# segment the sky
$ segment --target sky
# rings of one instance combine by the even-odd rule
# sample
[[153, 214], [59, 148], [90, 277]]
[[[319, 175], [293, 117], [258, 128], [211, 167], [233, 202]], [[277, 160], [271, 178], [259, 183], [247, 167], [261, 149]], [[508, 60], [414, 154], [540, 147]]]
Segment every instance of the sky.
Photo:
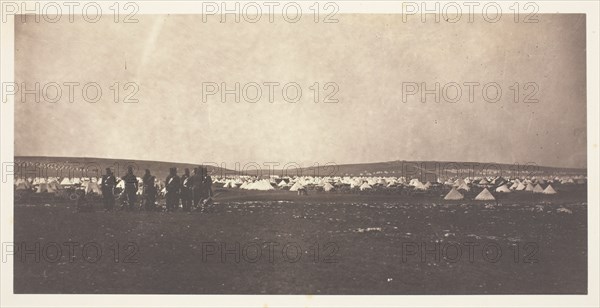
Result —
[[[214, 162], [230, 166], [236, 162], [321, 164], [331, 162], [338, 164], [409, 160], [466, 161], [509, 163], [531, 163], [560, 167], [586, 167], [586, 104], [585, 15], [540, 15], [539, 23], [514, 23], [509, 17], [498, 22], [421, 23], [417, 18], [404, 23], [399, 15], [354, 14], [338, 16], [339, 23], [314, 23], [309, 17], [293, 24], [277, 19], [272, 23], [203, 22], [199, 15], [140, 15], [136, 24], [115, 23], [107, 18], [95, 23], [64, 19], [57, 23], [15, 22], [15, 81], [33, 90], [35, 82], [40, 82], [41, 103], [34, 102], [34, 95], [16, 96], [15, 119], [15, 155], [117, 158], [195, 163]], [[236, 103], [233, 95], [206, 95], [212, 83], [234, 90], [236, 81], [248, 92]], [[414, 84], [435, 90], [435, 82], [440, 84], [440, 102], [436, 104], [434, 95], [407, 94]], [[96, 95], [93, 87], [83, 96], [83, 84], [94, 82], [103, 90], [97, 103], [87, 102]], [[494, 83], [503, 91], [496, 103], [488, 102], [495, 97], [495, 87], [487, 88], [488, 97], [483, 97], [483, 85]], [[292, 104], [296, 88], [288, 86], [287, 99], [282, 93], [283, 86], [296, 83], [303, 93], [298, 102]], [[63, 92], [57, 103], [48, 102], [55, 94], [55, 81]], [[267, 82], [279, 82], [269, 103]], [[464, 83], [480, 83], [473, 91], [473, 103], [468, 100], [469, 89]], [[262, 95], [257, 103], [248, 102], [256, 95], [254, 84], [260, 85]], [[73, 103], [69, 102], [68, 82], [79, 82], [74, 88]], [[456, 83], [463, 93], [458, 102], [449, 102], [456, 94]], [[124, 103], [126, 95], [133, 93], [137, 103]], [[318, 103], [314, 103], [315, 83], [319, 84]], [[337, 103], [323, 103], [327, 95], [337, 99]], [[118, 104], [114, 102], [114, 88], [119, 88]], [[525, 104], [526, 96], [539, 102]], [[514, 83], [520, 91], [515, 102]], [[134, 83], [137, 87], [123, 88], [126, 83]], [[324, 88], [328, 82], [338, 86]]]

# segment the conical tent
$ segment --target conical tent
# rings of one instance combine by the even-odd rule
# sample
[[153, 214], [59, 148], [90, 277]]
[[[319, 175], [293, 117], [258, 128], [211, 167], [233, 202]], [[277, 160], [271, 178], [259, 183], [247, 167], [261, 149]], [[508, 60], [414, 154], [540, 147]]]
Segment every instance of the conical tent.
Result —
[[413, 178], [415, 179], [411, 179], [411, 181], [409, 183], [410, 186], [421, 187], [423, 186], [423, 184], [419, 179]]
[[63, 186], [68, 186], [73, 185], [73, 184], [69, 178], [65, 178], [59, 183]]
[[15, 185], [15, 190], [27, 190], [28, 188], [26, 184], [24, 183], [26, 182], [20, 182]]
[[323, 186], [323, 190], [327, 192], [333, 190], [334, 186], [329, 183], [325, 183]]
[[56, 193], [59, 188], [58, 187], [58, 183], [56, 182], [51, 182], [47, 184], [46, 183], [47, 192], [50, 193]]
[[15, 189], [18, 190], [26, 190], [30, 188], [30, 185], [28, 181], [18, 178], [15, 182]]
[[225, 182], [226, 183], [222, 186], [225, 188], [236, 188], [237, 186], [236, 187], [235, 181], [232, 180]]
[[541, 184], [538, 184], [534, 187], [533, 192], [536, 193], [541, 193], [545, 190], [539, 185]]
[[288, 186], [288, 184], [285, 180], [281, 180], [277, 186], [280, 187], [284, 187]]
[[116, 185], [116, 188], [123, 189], [125, 188], [125, 181], [119, 179]]
[[[136, 195], [137, 195], [141, 196], [143, 193], [143, 187], [145, 186], [141, 185], [138, 185], [138, 190], [136, 191]], [[92, 182], [92, 183], [97, 185], [97, 183], [96, 182]]]
[[526, 189], [525, 187], [525, 191], [532, 191], [534, 190], [534, 186], [530, 183], [528, 183]]
[[297, 190], [302, 189], [305, 187], [299, 182], [295, 182], [297, 183], [294, 183], [290, 189], [290, 191], [299, 191]]
[[456, 188], [452, 188], [448, 194], [444, 197], [444, 200], [462, 200], [464, 197]]
[[245, 189], [252, 190], [262, 190], [260, 191], [274, 190], [273, 186], [272, 186], [268, 180], [260, 180], [253, 183], [246, 185]]
[[548, 185], [544, 191], [543, 190], [543, 194], [557, 194], [557, 193], [551, 185]]
[[366, 182], [362, 184], [359, 189], [362, 191], [364, 190], [368, 190], [372, 189], [372, 186], [370, 185]]
[[519, 183], [516, 189], [518, 191], [522, 191], [526, 189], [526, 185], [525, 184], [521, 182], [522, 183]]
[[495, 200], [494, 196], [491, 194], [487, 188], [486, 188], [474, 198], [476, 199], [474, 200], [481, 200], [486, 201], [491, 200]]
[[55, 180], [51, 181], [49, 181], [47, 185], [48, 185], [48, 191], [51, 192], [56, 192], [58, 190], [62, 189], [62, 188], [59, 183]]
[[96, 183], [98, 182], [88, 182], [85, 188], [85, 194], [93, 193], [94, 194], [101, 195], [102, 193], [98, 184]]
[[462, 179], [458, 179], [454, 182], [454, 186], [459, 187], [463, 185], [464, 183], [465, 185], [465, 181]]
[[462, 183], [457, 189], [461, 190], [470, 191], [470, 187], [465, 183]]
[[509, 188], [508, 188], [506, 184], [504, 184], [502, 185], [498, 187], [497, 187], [495, 191], [498, 192], [506, 193], [511, 192]]

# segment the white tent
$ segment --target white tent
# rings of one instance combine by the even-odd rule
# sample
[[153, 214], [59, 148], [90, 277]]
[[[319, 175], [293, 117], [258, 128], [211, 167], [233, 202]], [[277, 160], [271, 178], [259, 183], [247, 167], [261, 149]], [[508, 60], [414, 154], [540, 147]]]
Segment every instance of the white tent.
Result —
[[48, 185], [48, 191], [51, 192], [55, 192], [62, 189], [62, 188], [58, 182], [57, 180], [51, 180], [53, 181], [49, 181], [47, 185]]
[[15, 190], [28, 190], [28, 186], [24, 182], [20, 182], [15, 185]]
[[26, 190], [30, 188], [31, 186], [28, 181], [18, 178], [15, 182], [15, 189], [18, 190]]
[[[144, 190], [143, 189], [143, 184], [138, 184], [138, 190], [136, 191], [136, 195], [141, 195], [139, 196], [143, 195]], [[97, 185], [99, 185], [95, 182], [92, 182]]]
[[521, 184], [520, 182], [516, 188], [517, 191], [522, 191], [526, 189], [526, 188], [525, 184], [521, 182]]
[[498, 187], [497, 187], [495, 191], [498, 192], [507, 193], [512, 191], [506, 186], [508, 185], [504, 184], [502, 185]]
[[328, 192], [334, 189], [334, 186], [329, 183], [325, 183], [323, 186], [323, 190], [327, 192]]
[[304, 189], [304, 187], [300, 182], [296, 182], [290, 189], [290, 191], [298, 191], [300, 189]]
[[65, 177], [60, 183], [60, 185], [65, 186], [69, 186], [73, 185], [73, 184], [69, 178]]
[[525, 187], [525, 191], [534, 191], [534, 186], [530, 183], [528, 183], [526, 189]]
[[410, 180], [409, 184], [410, 186], [414, 186], [415, 188], [422, 187], [424, 185], [419, 179], [415, 178], [414, 178]]
[[543, 190], [543, 194], [555, 194], [557, 193], [551, 185], [548, 185], [544, 191]]
[[85, 187], [85, 194], [92, 193], [100, 195], [102, 194], [99, 185], [98, 186], [97, 182], [87, 182], [87, 184]]
[[281, 188], [289, 186], [288, 185], [288, 183], [286, 181], [282, 180], [281, 180], [277, 186]]
[[366, 182], [362, 184], [359, 188], [362, 192], [364, 190], [368, 190], [372, 189], [372, 186], [370, 185]]
[[224, 185], [222, 186], [225, 188], [235, 188], [237, 187], [235, 183], [235, 181], [231, 180], [230, 181], [226, 181]]
[[463, 182], [457, 189], [461, 190], [461, 189], [466, 191], [470, 191], [470, 187], [465, 183]]
[[450, 191], [444, 198], [444, 200], [462, 200], [464, 197], [457, 189], [453, 187]]
[[534, 187], [533, 192], [536, 193], [543, 193], [544, 191], [544, 189], [539, 185], [541, 184], [538, 184]]
[[483, 188], [485, 189], [475, 197], [475, 200], [485, 200], [483, 201], [491, 200], [495, 200], [494, 196], [491, 194], [487, 188]]
[[45, 192], [52, 193], [56, 193], [56, 189], [47, 183], [40, 183], [37, 189], [36, 193], [41, 193]]
[[262, 180], [252, 183], [246, 185], [245, 189], [252, 190], [262, 190], [260, 191], [274, 190], [273, 186], [272, 186], [268, 180]]
[[463, 185], [464, 183], [465, 185], [465, 181], [462, 179], [457, 179], [454, 183], [453, 185], [456, 187], [459, 187]]

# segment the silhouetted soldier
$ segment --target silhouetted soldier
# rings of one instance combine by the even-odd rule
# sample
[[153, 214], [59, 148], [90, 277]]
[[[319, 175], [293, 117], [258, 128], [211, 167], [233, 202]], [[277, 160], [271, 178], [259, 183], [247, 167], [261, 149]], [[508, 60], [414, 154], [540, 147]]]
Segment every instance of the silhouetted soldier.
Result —
[[176, 168], [170, 168], [170, 175], [166, 179], [165, 184], [166, 182], [166, 203], [167, 211], [171, 211], [175, 210], [178, 205], [180, 188], [180, 179], [177, 175]]
[[185, 168], [184, 173], [181, 178], [181, 194], [180, 192], [182, 206], [184, 211], [188, 211], [191, 210], [192, 200], [192, 190], [191, 192], [192, 186], [192, 181], [189, 170], [188, 168]]
[[116, 185], [116, 179], [110, 168], [106, 168], [106, 174], [102, 178], [101, 188], [103, 197], [103, 202], [105, 211], [109, 211], [113, 209], [115, 201], [114, 194], [114, 189]]
[[193, 206], [194, 208], [198, 208], [199, 204], [202, 199], [202, 186], [203, 178], [201, 174], [200, 167], [196, 167], [193, 171], [193, 174], [190, 179], [191, 179]]
[[212, 191], [212, 179], [210, 175], [209, 176], [208, 171], [206, 167], [203, 167], [200, 169], [201, 171], [202, 178], [200, 194], [201, 204], [201, 210], [204, 212], [210, 203], [213, 192]]
[[138, 184], [137, 177], [133, 173], [133, 168], [129, 165], [126, 175], [122, 179], [125, 183], [124, 192], [127, 204], [127, 209], [131, 210], [135, 204], [136, 200], [136, 194], [138, 190]]
[[142, 178], [143, 182], [143, 208], [148, 211], [151, 211], [155, 209], [156, 198], [157, 194], [157, 190], [155, 184], [155, 177], [151, 175], [150, 170], [146, 169], [144, 177]]

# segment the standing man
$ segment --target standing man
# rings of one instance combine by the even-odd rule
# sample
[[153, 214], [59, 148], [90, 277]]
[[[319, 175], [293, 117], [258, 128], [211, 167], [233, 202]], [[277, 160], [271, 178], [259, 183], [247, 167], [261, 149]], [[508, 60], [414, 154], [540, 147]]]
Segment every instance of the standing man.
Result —
[[181, 185], [179, 176], [177, 174], [176, 168], [170, 168], [170, 173], [166, 180], [166, 203], [167, 211], [174, 211], [178, 205], [179, 198], [180, 186]]
[[203, 179], [200, 171], [200, 167], [196, 167], [193, 171], [193, 175], [191, 177], [192, 194], [193, 202], [193, 206], [196, 210], [197, 209], [201, 200], [202, 194], [202, 183]]
[[127, 204], [127, 210], [131, 210], [135, 204], [136, 200], [136, 194], [138, 190], [138, 184], [137, 177], [133, 173], [133, 169], [130, 165], [127, 170], [127, 174], [121, 179], [125, 182], [124, 192]]
[[109, 211], [113, 209], [115, 201], [114, 194], [114, 189], [116, 185], [116, 179], [110, 168], [106, 168], [106, 174], [102, 178], [101, 188], [103, 197], [103, 202], [105, 211]]
[[207, 207], [209, 206], [211, 202], [211, 198], [213, 194], [212, 189], [212, 179], [210, 175], [208, 174], [208, 170], [205, 166], [201, 168], [202, 177], [201, 192], [202, 212], [205, 212]]
[[191, 210], [192, 200], [192, 188], [191, 183], [192, 185], [192, 180], [190, 176], [189, 168], [185, 168], [184, 173], [184, 174], [181, 178], [181, 198], [182, 206], [184, 211], [189, 211]]
[[151, 175], [150, 170], [146, 169], [145, 174], [143, 178], [143, 208], [147, 211], [151, 211], [155, 209], [155, 206], [157, 191], [155, 184], [155, 177]]

